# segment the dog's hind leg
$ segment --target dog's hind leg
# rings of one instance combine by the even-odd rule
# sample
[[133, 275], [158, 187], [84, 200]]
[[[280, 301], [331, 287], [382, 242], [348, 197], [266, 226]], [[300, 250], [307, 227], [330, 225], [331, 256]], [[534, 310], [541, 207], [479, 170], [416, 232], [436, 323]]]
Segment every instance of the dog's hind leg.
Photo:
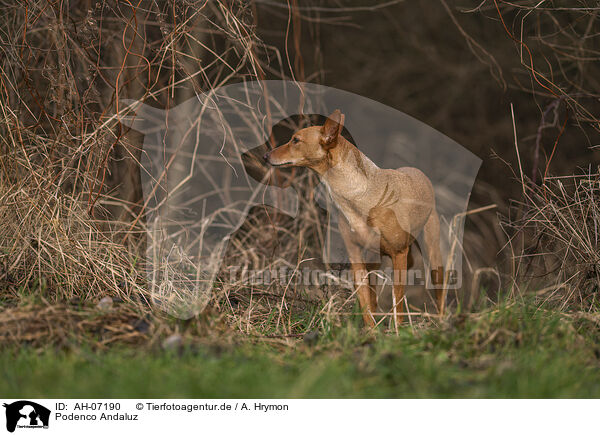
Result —
[[440, 246], [440, 227], [439, 218], [437, 212], [433, 210], [423, 229], [423, 239], [425, 246], [429, 263], [429, 267], [431, 272], [431, 281], [436, 293], [436, 300], [439, 314], [444, 314], [446, 298], [446, 289], [444, 283], [444, 274]]

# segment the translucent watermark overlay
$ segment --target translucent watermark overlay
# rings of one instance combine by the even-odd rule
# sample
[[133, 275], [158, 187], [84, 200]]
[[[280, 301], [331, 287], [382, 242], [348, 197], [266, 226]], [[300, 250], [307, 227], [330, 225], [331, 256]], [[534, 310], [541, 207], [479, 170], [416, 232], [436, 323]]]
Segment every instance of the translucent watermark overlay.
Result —
[[[244, 285], [256, 286], [269, 285], [275, 283], [286, 285], [320, 286], [336, 284], [340, 282], [351, 283], [353, 279], [353, 271], [349, 269], [336, 269], [325, 271], [319, 269], [282, 267], [265, 270], [250, 270], [235, 266], [228, 269], [228, 276], [231, 282], [238, 282]], [[423, 286], [427, 285], [427, 277], [422, 269], [411, 269], [397, 273], [391, 268], [385, 268], [377, 272], [368, 274], [367, 281], [369, 285], [383, 285], [397, 283], [414, 286], [414, 285]], [[458, 273], [455, 269], [444, 273], [447, 283], [451, 288], [455, 288], [458, 278]], [[442, 272], [433, 271], [434, 275]], [[444, 278], [440, 275], [440, 279]]]
[[[446, 288], [455, 289], [461, 286], [463, 226], [470, 192], [481, 163], [479, 158], [446, 136], [406, 114], [372, 100], [341, 90], [315, 84], [284, 81], [255, 81], [225, 86], [200, 95], [168, 110], [157, 109], [138, 101], [126, 101], [120, 119], [123, 124], [143, 133], [142, 179], [148, 236], [147, 253], [148, 275], [156, 305], [178, 318], [189, 318], [201, 312], [209, 303], [230, 237], [243, 224], [250, 209], [258, 204], [273, 207], [293, 218], [297, 218], [300, 192], [273, 168], [259, 157], [274, 146], [269, 140], [274, 125], [300, 114], [328, 116], [337, 108], [344, 116], [344, 130], [361, 153], [380, 168], [417, 168], [431, 181], [435, 195], [435, 208], [439, 216], [441, 253]], [[315, 187], [314, 199], [327, 215], [325, 241], [322, 248], [323, 264], [351, 263], [339, 230], [339, 221], [345, 219], [327, 184], [323, 182]], [[273, 273], [268, 277], [261, 273], [246, 272], [248, 278], [267, 285], [274, 279], [300, 279], [304, 285], [321, 286], [330, 278], [351, 281], [351, 272], [321, 271]], [[402, 209], [392, 184], [376, 190], [373, 206], [399, 210], [397, 220], [402, 225]], [[398, 278], [405, 282], [432, 288], [429, 272], [411, 269]], [[362, 253], [366, 262], [381, 262], [379, 249], [366, 250]], [[422, 228], [405, 228], [422, 249]], [[230, 270], [230, 278], [239, 282], [241, 270]], [[392, 277], [386, 270], [373, 276]]]

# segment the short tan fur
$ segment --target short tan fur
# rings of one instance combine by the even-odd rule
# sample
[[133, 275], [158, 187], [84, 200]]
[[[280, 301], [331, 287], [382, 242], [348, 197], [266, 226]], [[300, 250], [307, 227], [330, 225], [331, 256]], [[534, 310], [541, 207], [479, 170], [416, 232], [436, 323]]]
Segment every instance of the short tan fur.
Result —
[[409, 248], [417, 236], [422, 232], [436, 293], [438, 312], [443, 315], [446, 293], [442, 284], [443, 277], [442, 260], [440, 250], [440, 224], [436, 210], [434, 190], [431, 182], [425, 174], [416, 168], [381, 169], [342, 135], [344, 115], [337, 109], [328, 118], [323, 126], [313, 126], [301, 129], [294, 134], [289, 142], [265, 154], [264, 159], [273, 166], [298, 166], [307, 167], [315, 171], [327, 187], [333, 200], [340, 212], [339, 226], [352, 266], [355, 285], [364, 321], [367, 326], [373, 327], [376, 323], [373, 314], [377, 309], [377, 293], [369, 286], [367, 269], [362, 256], [363, 248], [391, 256], [394, 271], [393, 308], [397, 321], [402, 322], [404, 315], [404, 294]]

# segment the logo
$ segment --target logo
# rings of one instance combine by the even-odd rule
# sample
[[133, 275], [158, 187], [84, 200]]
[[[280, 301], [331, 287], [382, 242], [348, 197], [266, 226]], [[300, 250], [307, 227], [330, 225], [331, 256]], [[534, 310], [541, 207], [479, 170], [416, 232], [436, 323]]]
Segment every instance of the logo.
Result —
[[34, 402], [22, 400], [3, 405], [6, 409], [6, 427], [9, 432], [14, 432], [16, 428], [27, 428], [31, 429], [40, 428], [48, 429], [49, 420], [51, 411], [43, 406]]
[[[285, 81], [245, 81], [212, 90], [164, 110], [134, 100], [121, 100], [124, 110], [117, 115], [122, 124], [144, 134], [143, 151], [140, 161], [147, 233], [146, 270], [154, 304], [177, 318], [188, 319], [204, 311], [214, 290], [225, 278], [224, 271], [230, 272], [231, 283], [240, 281], [237, 273], [255, 276], [265, 270], [261, 267], [251, 270], [249, 265], [224, 264], [230, 238], [263, 214], [271, 222], [274, 214], [288, 223], [305, 215], [307, 210], [320, 218], [314, 248], [325, 267], [301, 272], [303, 285], [321, 289], [321, 271], [328, 276], [338, 269], [351, 278], [350, 260], [340, 227], [345, 220], [329, 191], [330, 186], [322, 180], [308, 183], [305, 168], [275, 167], [264, 161], [265, 153], [289, 141], [293, 133], [303, 127], [322, 125], [335, 108], [344, 114], [343, 131], [359, 153], [381, 169], [411, 168], [412, 177], [418, 169], [433, 189], [440, 230], [439, 254], [435, 256], [436, 267], [424, 260], [406, 276], [407, 283], [421, 288], [434, 288], [441, 280], [427, 278], [442, 266], [448, 275], [446, 289], [459, 289], [462, 284], [462, 240], [468, 200], [482, 160], [440, 132], [401, 112], [372, 100], [337, 89], [314, 84]], [[369, 209], [360, 215], [366, 225], [377, 220], [376, 215], [402, 209], [393, 205], [400, 200], [400, 187], [384, 187], [375, 197], [365, 199]], [[393, 221], [402, 224], [424, 253], [428, 245], [420, 226], [413, 228], [398, 215]], [[364, 249], [361, 254], [365, 263], [382, 264], [381, 249]], [[433, 203], [431, 197], [422, 202], [417, 194], [404, 200], [411, 207], [427, 209]], [[287, 270], [274, 271], [279, 280], [289, 283]], [[248, 244], [256, 243], [253, 237], [248, 237]], [[335, 276], [337, 282], [350, 280]], [[384, 273], [387, 282], [394, 278]]]

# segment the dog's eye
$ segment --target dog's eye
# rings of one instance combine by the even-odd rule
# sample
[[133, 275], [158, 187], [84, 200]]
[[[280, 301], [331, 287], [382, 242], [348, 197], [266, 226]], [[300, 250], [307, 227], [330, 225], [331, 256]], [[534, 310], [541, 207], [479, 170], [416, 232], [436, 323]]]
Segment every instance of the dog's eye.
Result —
[[297, 143], [301, 141], [300, 140], [298, 137], [294, 137], [292, 140], [293, 143]]

